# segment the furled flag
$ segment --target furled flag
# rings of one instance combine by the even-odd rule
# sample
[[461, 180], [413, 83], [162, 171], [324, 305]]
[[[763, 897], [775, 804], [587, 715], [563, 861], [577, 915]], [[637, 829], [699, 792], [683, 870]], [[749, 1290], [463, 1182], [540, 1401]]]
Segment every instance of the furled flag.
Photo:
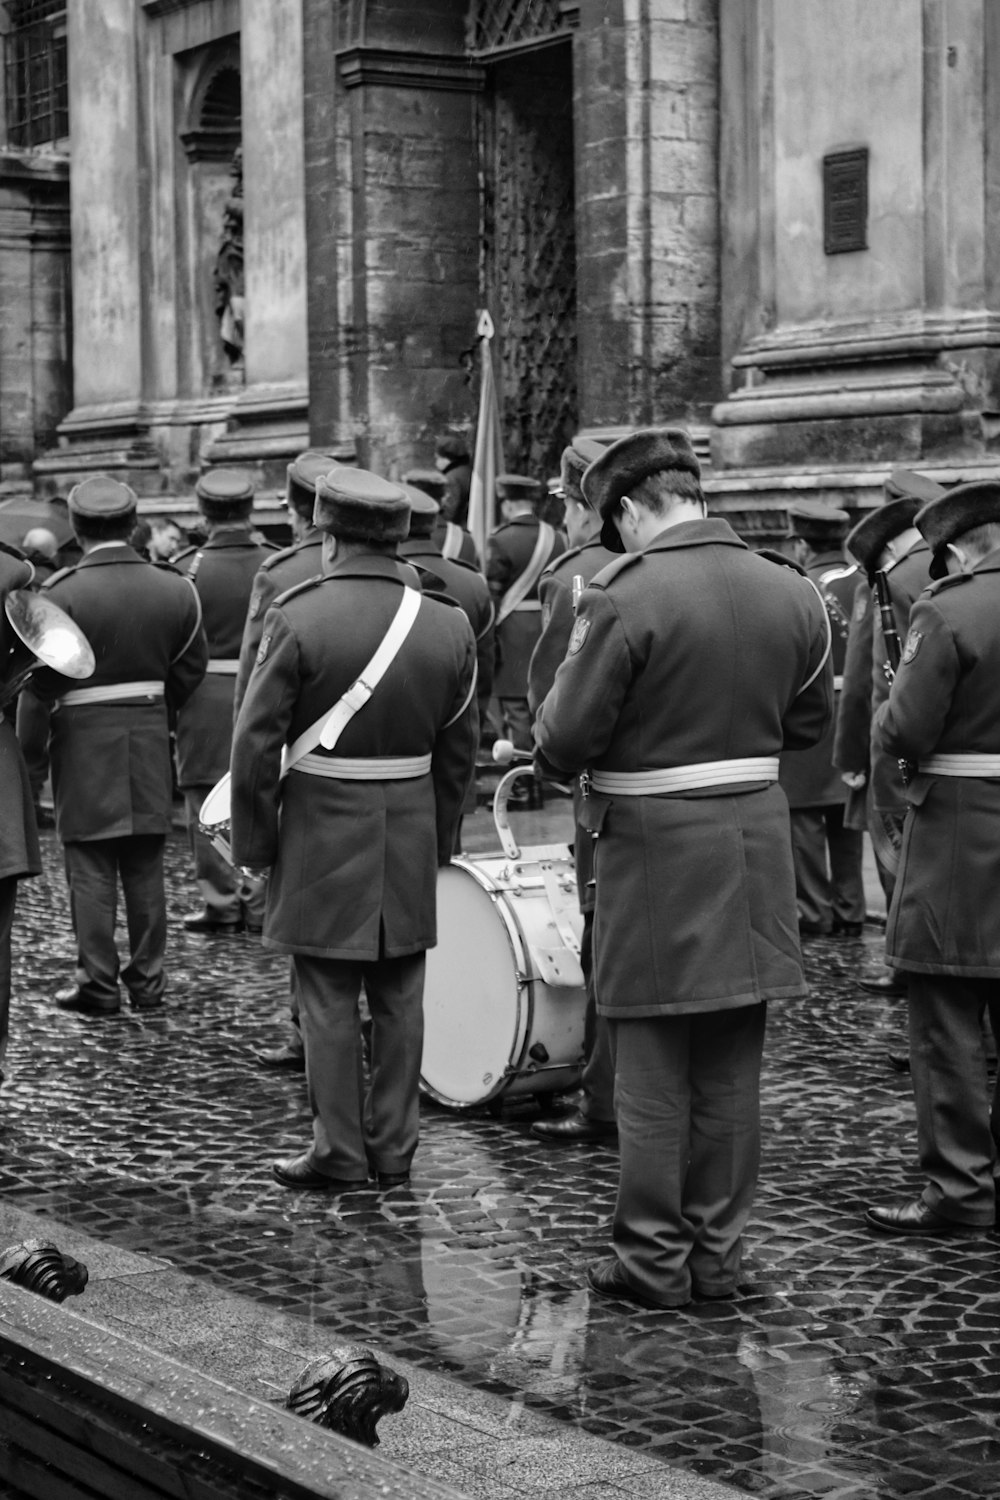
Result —
[[495, 479], [504, 467], [499, 406], [493, 372], [491, 344], [495, 329], [488, 311], [483, 309], [477, 328], [480, 351], [481, 385], [468, 514], [468, 527], [481, 559], [485, 560], [487, 553], [487, 540], [495, 526]]

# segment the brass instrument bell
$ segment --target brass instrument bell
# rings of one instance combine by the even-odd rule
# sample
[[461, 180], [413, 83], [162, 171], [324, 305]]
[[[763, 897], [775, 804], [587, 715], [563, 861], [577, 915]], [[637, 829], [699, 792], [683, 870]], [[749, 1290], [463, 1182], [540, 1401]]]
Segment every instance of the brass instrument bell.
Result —
[[95, 668], [95, 656], [86, 636], [67, 613], [45, 596], [26, 589], [10, 591], [5, 601], [5, 614], [18, 640], [5, 665], [6, 681], [0, 689], [0, 710], [13, 700], [35, 670], [45, 666], [63, 676], [79, 680], [91, 676]]

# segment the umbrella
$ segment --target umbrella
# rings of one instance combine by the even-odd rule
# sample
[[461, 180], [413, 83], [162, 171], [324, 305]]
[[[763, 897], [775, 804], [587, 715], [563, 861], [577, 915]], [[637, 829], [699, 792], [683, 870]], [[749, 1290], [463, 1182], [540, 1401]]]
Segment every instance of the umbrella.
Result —
[[60, 548], [73, 540], [74, 535], [65, 507], [53, 502], [37, 501], [27, 497], [9, 499], [0, 503], [0, 541], [10, 545], [20, 547], [27, 532], [36, 527], [46, 528], [53, 533]]

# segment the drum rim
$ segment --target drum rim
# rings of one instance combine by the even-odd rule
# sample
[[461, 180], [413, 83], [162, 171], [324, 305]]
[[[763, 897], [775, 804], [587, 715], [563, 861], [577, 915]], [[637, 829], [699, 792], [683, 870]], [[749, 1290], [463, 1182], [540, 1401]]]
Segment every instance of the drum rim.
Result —
[[494, 908], [499, 914], [512, 956], [515, 977], [521, 977], [516, 989], [516, 1024], [514, 1031], [516, 1054], [513, 1045], [494, 1087], [474, 1100], [457, 1101], [425, 1081], [421, 1062], [420, 1089], [437, 1101], [453, 1109], [471, 1109], [494, 1100], [507, 1087], [509, 1076], [515, 1075], [524, 1055], [531, 1029], [534, 1006], [532, 984], [537, 978], [530, 963], [530, 950], [513, 913], [506, 902], [501, 900], [502, 888], [484, 871], [477, 868], [474, 861], [461, 857], [454, 857], [445, 868], [456, 868], [471, 876], [493, 903]]
[[[226, 772], [209, 792], [203, 801], [199, 810], [199, 822], [203, 827], [210, 828], [219, 826], [231, 821], [231, 772]], [[224, 788], [227, 804], [227, 815], [223, 817], [206, 816], [206, 811], [214, 801], [221, 799]]]

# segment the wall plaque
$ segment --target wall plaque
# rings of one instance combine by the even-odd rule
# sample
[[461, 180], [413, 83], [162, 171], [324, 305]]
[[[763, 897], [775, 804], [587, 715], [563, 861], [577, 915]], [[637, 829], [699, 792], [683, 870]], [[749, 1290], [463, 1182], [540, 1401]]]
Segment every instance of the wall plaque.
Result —
[[828, 255], [867, 249], [868, 169], [869, 151], [865, 147], [826, 155], [823, 159], [824, 219], [824, 251]]

